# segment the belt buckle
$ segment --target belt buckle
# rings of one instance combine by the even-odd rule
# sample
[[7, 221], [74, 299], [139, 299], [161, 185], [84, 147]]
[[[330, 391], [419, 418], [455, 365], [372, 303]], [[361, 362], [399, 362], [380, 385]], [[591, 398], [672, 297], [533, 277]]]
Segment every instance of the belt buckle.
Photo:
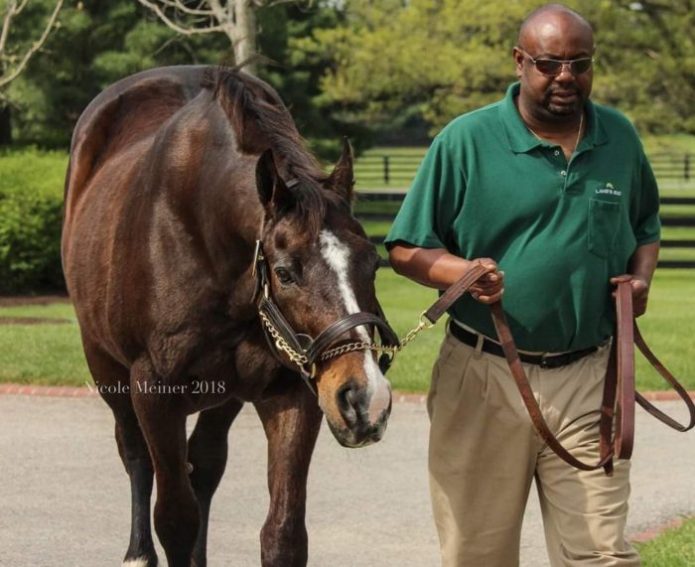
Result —
[[545, 353], [541, 355], [541, 359], [538, 365], [544, 369], [554, 369], [565, 365], [565, 362], [560, 362], [561, 360], [565, 360], [563, 354], [557, 354]]
[[541, 361], [540, 359], [539, 367], [545, 369], [550, 368], [549, 364], [548, 363], [548, 353], [543, 353], [541, 356]]

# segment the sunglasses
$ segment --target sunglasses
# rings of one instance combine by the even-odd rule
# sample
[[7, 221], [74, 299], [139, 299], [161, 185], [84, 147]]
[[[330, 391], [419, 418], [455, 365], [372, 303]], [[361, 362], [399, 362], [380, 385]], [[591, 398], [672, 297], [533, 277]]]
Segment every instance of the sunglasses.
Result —
[[553, 77], [560, 74], [565, 65], [567, 65], [571, 73], [576, 76], [587, 72], [592, 67], [593, 61], [593, 57], [589, 57], [567, 60], [559, 60], [547, 58], [534, 58], [524, 50], [519, 47], [516, 48], [527, 57], [534, 65], [538, 71], [544, 75]]

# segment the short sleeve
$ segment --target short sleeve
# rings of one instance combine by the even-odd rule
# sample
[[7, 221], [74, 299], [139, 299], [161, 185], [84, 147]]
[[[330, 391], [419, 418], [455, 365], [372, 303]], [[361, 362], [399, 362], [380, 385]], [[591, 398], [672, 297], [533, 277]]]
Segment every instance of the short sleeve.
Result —
[[465, 191], [465, 177], [461, 167], [462, 159], [461, 152], [455, 152], [441, 135], [434, 140], [418, 169], [417, 173], [389, 232], [385, 240], [387, 247], [400, 242], [423, 248], [442, 248], [449, 249], [452, 241], [450, 235], [456, 214], [462, 204]]

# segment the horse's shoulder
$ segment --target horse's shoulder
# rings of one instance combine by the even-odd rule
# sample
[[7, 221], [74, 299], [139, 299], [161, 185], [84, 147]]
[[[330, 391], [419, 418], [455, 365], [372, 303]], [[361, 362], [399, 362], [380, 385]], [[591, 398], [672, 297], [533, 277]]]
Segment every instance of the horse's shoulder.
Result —
[[207, 66], [177, 66], [151, 69], [125, 78], [108, 87], [93, 99], [82, 114], [74, 130], [71, 146], [69, 174], [66, 183], [66, 193], [78, 191], [87, 183], [93, 173], [106, 158], [156, 132], [162, 124], [189, 101], [197, 95], [200, 89]]

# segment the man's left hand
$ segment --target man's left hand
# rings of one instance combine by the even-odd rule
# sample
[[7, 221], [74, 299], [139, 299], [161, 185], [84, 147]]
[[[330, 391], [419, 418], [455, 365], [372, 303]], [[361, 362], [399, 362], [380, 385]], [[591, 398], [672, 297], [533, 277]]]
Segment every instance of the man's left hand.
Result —
[[[623, 274], [610, 279], [611, 284], [616, 285], [621, 282], [630, 282], [632, 291], [633, 307], [633, 313], [635, 317], [639, 317], [645, 313], [647, 305], [649, 289], [649, 282], [644, 278], [640, 276], [632, 274]], [[613, 292], [613, 296], [615, 299], [615, 292]]]

